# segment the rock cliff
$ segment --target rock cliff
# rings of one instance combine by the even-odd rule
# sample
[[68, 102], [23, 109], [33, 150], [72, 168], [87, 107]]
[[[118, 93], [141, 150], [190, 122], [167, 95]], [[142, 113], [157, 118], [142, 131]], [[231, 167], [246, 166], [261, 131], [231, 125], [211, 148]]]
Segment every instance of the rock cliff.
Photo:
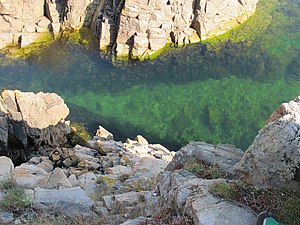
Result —
[[241, 161], [237, 164], [236, 169], [237, 172], [242, 175], [243, 180], [253, 185], [261, 187], [282, 187], [300, 192], [299, 176], [300, 170], [300, 97], [297, 97], [296, 99], [287, 103], [283, 103], [269, 118], [265, 127], [259, 132], [254, 141], [245, 153]]
[[43, 32], [49, 31], [55, 33], [65, 29], [78, 29], [82, 27], [90, 27], [93, 32], [99, 41], [100, 48], [118, 56], [130, 56], [143, 58], [164, 47], [167, 43], [171, 43], [175, 46], [196, 42], [224, 33], [244, 21], [254, 13], [258, 0], [165, 0], [163, 1], [153, 0], [64, 0], [60, 1], [44, 0], [33, 1], [21, 0], [16, 1], [8, 0], [0, 1], [0, 49], [11, 43], [19, 43], [21, 47], [30, 44], [40, 37]]
[[36, 151], [46, 151], [48, 148], [62, 145], [67, 142], [67, 134], [71, 132], [71, 129], [64, 122], [64, 120], [69, 113], [69, 110], [61, 98], [57, 94], [41, 93], [36, 94], [32, 93], [23, 93], [19, 91], [3, 91], [0, 96], [0, 155], [5, 155], [10, 157], [16, 164], [28, 159], [26, 158]]

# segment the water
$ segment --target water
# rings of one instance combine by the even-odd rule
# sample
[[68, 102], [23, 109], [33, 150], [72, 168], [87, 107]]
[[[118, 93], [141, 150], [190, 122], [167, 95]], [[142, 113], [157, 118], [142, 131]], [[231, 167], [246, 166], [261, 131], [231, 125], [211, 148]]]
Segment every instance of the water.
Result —
[[40, 54], [23, 61], [11, 61], [2, 57], [0, 61], [0, 89], [19, 89], [23, 91], [32, 91], [55, 92], [63, 97], [71, 110], [70, 120], [84, 123], [91, 132], [100, 124], [115, 133], [115, 138], [123, 140], [127, 137], [133, 138], [138, 134], [142, 134], [151, 142], [161, 143], [174, 150], [192, 140], [204, 141], [214, 143], [231, 143], [246, 150], [268, 117], [282, 102], [290, 100], [300, 93], [300, 10], [299, 1], [261, 0], [256, 15], [237, 29], [228, 33], [214, 43], [195, 44], [180, 48], [174, 48], [153, 61], [122, 63], [113, 63], [101, 57], [97, 51], [57, 41]]

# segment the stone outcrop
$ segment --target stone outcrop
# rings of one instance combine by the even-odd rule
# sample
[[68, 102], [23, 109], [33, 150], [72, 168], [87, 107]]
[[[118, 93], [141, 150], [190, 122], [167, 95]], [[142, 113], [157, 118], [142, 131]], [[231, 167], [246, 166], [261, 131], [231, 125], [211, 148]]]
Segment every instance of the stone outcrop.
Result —
[[223, 201], [213, 195], [209, 191], [209, 187], [215, 183], [224, 181], [223, 179], [207, 180], [199, 178], [188, 172], [180, 169], [179, 171], [171, 172], [166, 171], [160, 174], [158, 178], [158, 192], [161, 197], [162, 205], [174, 207], [179, 213], [186, 216], [191, 219], [192, 224], [199, 225], [221, 224], [224, 225], [237, 225], [242, 224], [247, 225], [251, 225], [255, 224], [256, 218], [250, 210], [244, 209], [234, 203]]
[[5, 155], [10, 157], [15, 162], [23, 162], [31, 154], [39, 150], [43, 155], [50, 148], [63, 145], [67, 142], [67, 135], [72, 131], [64, 121], [69, 112], [69, 110], [62, 99], [58, 95], [51, 93], [23, 93], [19, 91], [3, 91], [0, 96], [0, 155]]
[[237, 165], [236, 170], [242, 177], [242, 179], [248, 183], [261, 187], [281, 187], [288, 188], [293, 190], [300, 191], [299, 173], [300, 165], [300, 97], [297, 97], [296, 99], [287, 103], [283, 103], [269, 118], [266, 125], [259, 133], [252, 144], [245, 153], [242, 159]]
[[190, 161], [196, 160], [197, 161], [201, 161], [211, 165], [218, 165], [221, 169], [225, 171], [229, 174], [231, 174], [235, 165], [239, 162], [244, 154], [242, 150], [235, 147], [231, 145], [226, 145], [222, 144], [214, 145], [202, 142], [192, 142], [180, 149], [176, 154], [172, 161], [167, 165], [167, 170], [173, 170], [181, 166]]
[[116, 0], [112, 1], [105, 1], [102, 7], [96, 9], [93, 21], [91, 25], [92, 29], [98, 34], [100, 42], [100, 49], [106, 48], [120, 56], [129, 56], [143, 58], [152, 53], [162, 48], [168, 43], [172, 43], [176, 46], [200, 41], [223, 33], [229, 30], [236, 25], [243, 22], [254, 13], [258, 0], [219, 0], [207, 1], [167, 0], [163, 1], [151, 0]]
[[25, 46], [34, 42], [38, 39], [42, 37], [45, 32], [57, 33], [65, 28], [78, 29], [88, 20], [88, 15], [92, 14], [91, 9], [93, 6], [93, 0], [64, 0], [60, 1], [44, 0], [29, 1], [25, 0], [4, 0], [0, 2], [0, 49], [10, 44], [17, 44], [21, 47]]
[[59, 1], [45, 0], [39, 0], [34, 2], [22, 0], [15, 1], [9, 0], [0, 1], [0, 49], [11, 43], [19, 43], [21, 47], [30, 44], [40, 37], [43, 32], [48, 32], [57, 33], [62, 30], [67, 29], [78, 29], [82, 27], [90, 27], [92, 31], [99, 40], [100, 45], [100, 49], [105, 49], [113, 55], [145, 58], [148, 55], [164, 47], [167, 43], [171, 43], [175, 46], [196, 42], [224, 33], [247, 19], [254, 13], [258, 0], [197, 0], [193, 1], [183, 0], [97, 0], [65, 0]]

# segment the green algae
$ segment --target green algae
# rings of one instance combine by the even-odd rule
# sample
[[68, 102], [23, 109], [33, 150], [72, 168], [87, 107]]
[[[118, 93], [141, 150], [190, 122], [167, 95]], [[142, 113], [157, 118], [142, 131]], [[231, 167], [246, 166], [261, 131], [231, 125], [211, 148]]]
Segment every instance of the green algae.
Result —
[[2, 55], [4, 52], [8, 58], [11, 59], [25, 59], [33, 55], [38, 55], [48, 47], [54, 40], [53, 36], [48, 32], [41, 34], [40, 37], [35, 40], [35, 42], [27, 46], [25, 46], [21, 48], [18, 47], [18, 45], [11, 45], [7, 47], [2, 50], [1, 51]]
[[242, 79], [232, 76], [232, 77], [216, 80], [211, 79], [203, 82], [192, 82], [187, 84], [175, 85], [161, 84], [149, 87], [140, 85], [117, 94], [101, 93], [97, 94], [90, 92], [81, 94], [74, 96], [66, 96], [67, 101], [73, 104], [87, 108], [92, 112], [104, 118], [109, 118], [114, 120], [121, 125], [130, 124], [130, 126], [125, 126], [128, 134], [136, 132], [135, 127], [142, 128], [144, 135], [150, 137], [155, 141], [166, 139], [175, 143], [185, 143], [191, 140], [197, 140], [208, 141], [214, 143], [231, 143], [244, 148], [248, 146], [255, 136], [261, 125], [262, 121], [266, 120], [271, 113], [278, 107], [280, 102], [286, 101], [295, 96], [299, 91], [299, 82], [289, 86], [285, 81], [277, 81], [273, 83], [254, 82], [249, 79]]

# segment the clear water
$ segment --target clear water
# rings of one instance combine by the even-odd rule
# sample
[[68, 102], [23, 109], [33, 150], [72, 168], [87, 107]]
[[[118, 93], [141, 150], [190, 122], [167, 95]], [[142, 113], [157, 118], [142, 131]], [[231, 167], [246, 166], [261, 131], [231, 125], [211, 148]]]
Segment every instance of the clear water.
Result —
[[231, 143], [246, 150], [269, 115], [283, 102], [293, 99], [300, 91], [300, 0], [261, 0], [256, 15], [240, 27], [209, 43], [196, 44], [174, 49], [162, 55], [155, 61], [122, 63], [113, 63], [101, 57], [97, 51], [57, 41], [43, 52], [26, 60], [11, 61], [2, 56], [0, 62], [0, 89], [19, 89], [23, 91], [31, 91], [56, 92], [64, 98], [71, 110], [70, 121], [83, 122], [92, 132], [100, 124], [113, 132], [116, 139], [134, 138], [138, 134], [142, 134], [151, 142], [161, 143], [174, 150], [192, 140], [204, 141], [214, 143]]

